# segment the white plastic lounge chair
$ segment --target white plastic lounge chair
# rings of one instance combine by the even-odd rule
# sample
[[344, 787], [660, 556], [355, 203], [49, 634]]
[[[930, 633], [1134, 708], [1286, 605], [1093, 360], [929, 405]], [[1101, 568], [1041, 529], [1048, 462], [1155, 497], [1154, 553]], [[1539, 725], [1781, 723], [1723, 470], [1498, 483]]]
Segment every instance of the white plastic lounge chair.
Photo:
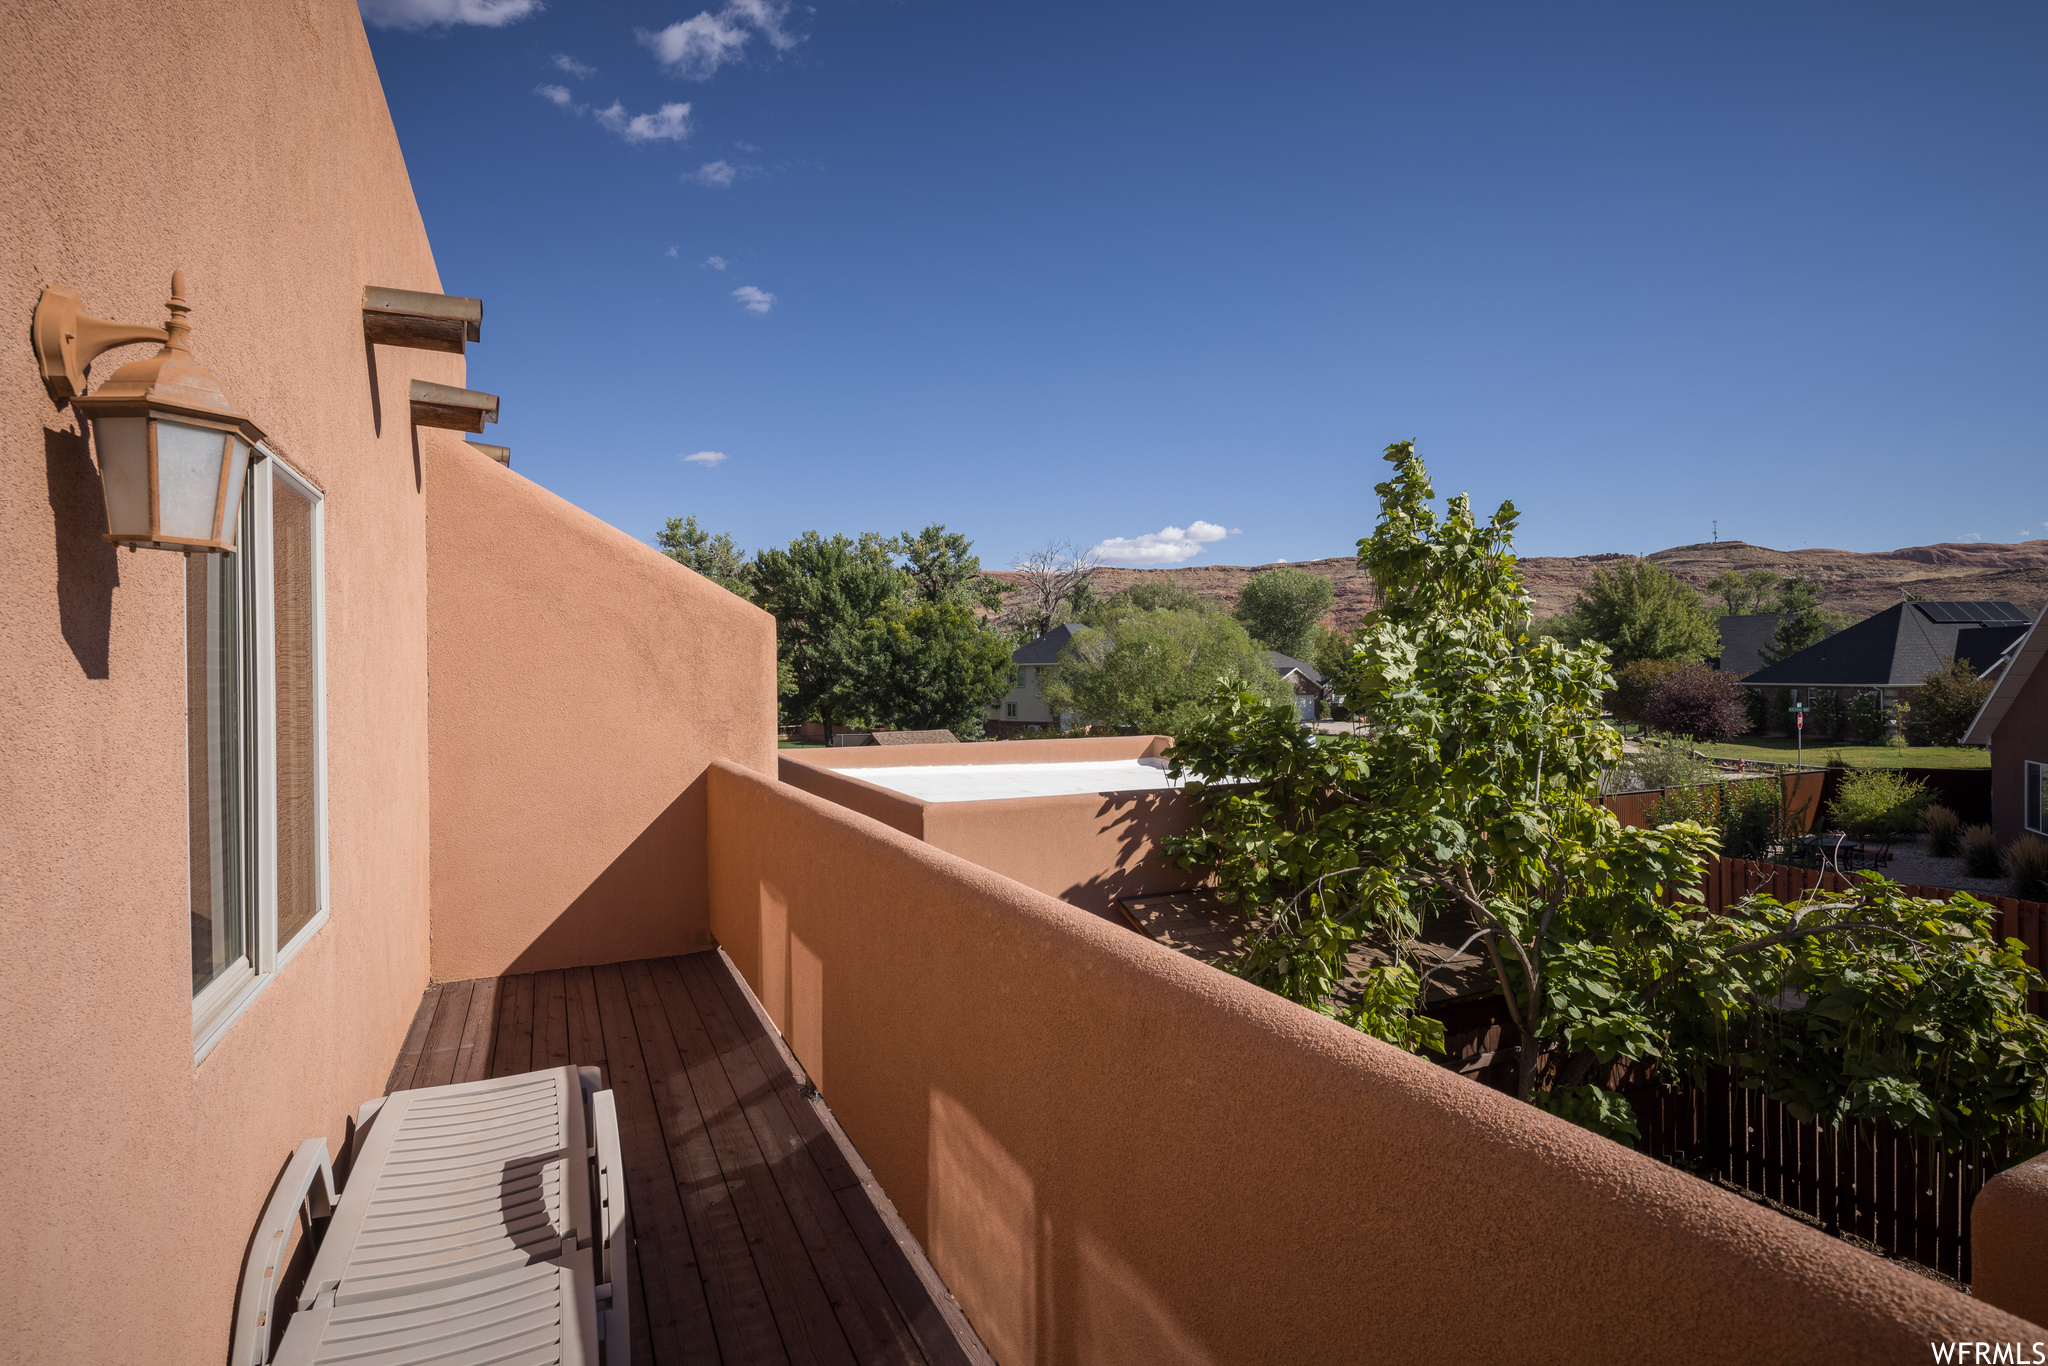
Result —
[[[348, 1188], [337, 1195], [324, 1137], [302, 1143], [266, 1210], [245, 1269], [232, 1353], [233, 1366], [292, 1366], [341, 1361], [354, 1366], [486, 1362], [520, 1366], [629, 1366], [624, 1177], [612, 1094], [598, 1089], [598, 1070], [565, 1067], [510, 1077], [394, 1093], [361, 1107]], [[275, 1293], [291, 1228], [303, 1206], [325, 1223], [297, 1309], [273, 1358], [270, 1351]]]

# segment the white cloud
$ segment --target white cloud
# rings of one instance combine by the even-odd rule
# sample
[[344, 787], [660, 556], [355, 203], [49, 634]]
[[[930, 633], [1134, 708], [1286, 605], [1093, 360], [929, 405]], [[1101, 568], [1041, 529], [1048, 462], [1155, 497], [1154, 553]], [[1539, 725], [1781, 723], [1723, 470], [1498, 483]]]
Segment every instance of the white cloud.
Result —
[[724, 462], [728, 457], [726, 453], [715, 451], [700, 451], [692, 454], [680, 457], [683, 462], [694, 464], [705, 467], [714, 467]]
[[544, 84], [536, 87], [534, 93], [546, 99], [558, 107], [575, 112], [582, 112], [582, 107], [575, 103], [571, 91], [562, 85]]
[[1199, 554], [1204, 545], [1218, 541], [1233, 533], [1218, 525], [1196, 519], [1186, 529], [1170, 525], [1155, 533], [1148, 533], [1132, 538], [1110, 538], [1093, 547], [1095, 554], [1105, 562], [1133, 565], [1179, 564]]
[[359, 0], [359, 10], [365, 22], [375, 27], [417, 31], [461, 25], [500, 27], [542, 12], [541, 0]]
[[749, 285], [732, 291], [732, 297], [740, 301], [748, 311], [758, 314], [766, 314], [771, 310], [776, 300], [776, 295]]
[[552, 58], [553, 65], [560, 70], [577, 79], [585, 79], [597, 73], [597, 69], [576, 59], [572, 55], [557, 53]]
[[601, 125], [631, 144], [659, 141], [684, 141], [689, 137], [691, 129], [688, 116], [692, 107], [686, 103], [665, 104], [654, 114], [628, 115], [618, 101], [608, 108], [597, 111], [596, 118]]
[[721, 272], [727, 270], [728, 262], [722, 256], [714, 255], [707, 258], [702, 264], [707, 267]]
[[677, 256], [679, 250], [677, 246], [672, 245], [665, 253], [668, 257], [673, 258]]
[[755, 154], [761, 150], [758, 146], [745, 142], [735, 142], [733, 146], [744, 153]]
[[731, 0], [716, 14], [706, 11], [656, 32], [639, 31], [638, 39], [652, 50], [667, 73], [687, 79], [706, 80], [722, 66], [739, 59], [751, 38], [758, 32], [779, 52], [791, 48], [800, 40], [782, 27], [790, 8], [790, 0]]
[[727, 161], [722, 159], [701, 165], [698, 170], [684, 177], [685, 180], [709, 187], [726, 188], [730, 186], [738, 174], [738, 170]]

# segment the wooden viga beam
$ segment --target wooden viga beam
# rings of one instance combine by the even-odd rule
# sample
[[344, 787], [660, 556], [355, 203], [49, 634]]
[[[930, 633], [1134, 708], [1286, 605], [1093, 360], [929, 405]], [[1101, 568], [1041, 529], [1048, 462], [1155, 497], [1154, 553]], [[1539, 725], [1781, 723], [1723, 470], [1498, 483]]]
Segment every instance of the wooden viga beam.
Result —
[[480, 341], [482, 300], [365, 285], [362, 300], [365, 335], [371, 343], [463, 354], [466, 343]]
[[415, 379], [410, 383], [410, 401], [412, 420], [415, 425], [481, 433], [485, 424], [498, 421], [499, 396]]

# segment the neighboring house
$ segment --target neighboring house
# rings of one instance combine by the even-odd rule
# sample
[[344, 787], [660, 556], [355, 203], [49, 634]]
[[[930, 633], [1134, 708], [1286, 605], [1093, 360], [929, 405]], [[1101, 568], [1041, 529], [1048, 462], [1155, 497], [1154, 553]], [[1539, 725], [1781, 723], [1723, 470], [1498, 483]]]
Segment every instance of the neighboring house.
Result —
[[1997, 683], [1965, 736], [1964, 743], [1988, 745], [1991, 754], [1993, 823], [2000, 844], [2010, 843], [2026, 833], [2048, 836], [2048, 667], [2043, 667], [2043, 657], [2048, 654], [2048, 634], [2038, 621], [2001, 657]]
[[1741, 680], [1765, 667], [1763, 653], [1771, 644], [1777, 625], [1781, 618], [1779, 614], [1722, 615], [1716, 623], [1721, 646], [1715, 667]]
[[1044, 699], [1039, 682], [1040, 671], [1058, 661], [1060, 654], [1081, 628], [1071, 622], [1056, 626], [1014, 652], [1012, 658], [1017, 670], [1017, 682], [1002, 701], [989, 708], [987, 732], [992, 736], [1054, 725], [1059, 720]]
[[1276, 651], [1266, 651], [1266, 657], [1290, 688], [1294, 696], [1297, 713], [1304, 722], [1317, 720], [1318, 704], [1330, 696], [1331, 689], [1325, 677], [1312, 666]]
[[1910, 696], [1928, 674], [1958, 658], [1980, 672], [1993, 666], [2007, 649], [2026, 632], [2032, 616], [2017, 605], [2002, 601], [1919, 601], [1898, 603], [1783, 660], [1745, 676], [1742, 682], [1755, 689], [1789, 689], [1792, 702], [1809, 702], [1817, 692], [1834, 691], [1845, 704], [1861, 693], [1876, 693], [1885, 707]]

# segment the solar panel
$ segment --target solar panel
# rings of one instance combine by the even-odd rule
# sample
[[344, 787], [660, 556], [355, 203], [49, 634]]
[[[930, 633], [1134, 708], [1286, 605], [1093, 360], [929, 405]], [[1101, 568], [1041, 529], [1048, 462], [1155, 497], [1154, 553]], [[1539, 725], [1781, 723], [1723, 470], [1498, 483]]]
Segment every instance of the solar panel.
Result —
[[1914, 604], [1928, 619], [1939, 623], [1956, 624], [1968, 623], [1987, 625], [2027, 625], [2033, 618], [2009, 602], [1985, 600], [1922, 601]]

